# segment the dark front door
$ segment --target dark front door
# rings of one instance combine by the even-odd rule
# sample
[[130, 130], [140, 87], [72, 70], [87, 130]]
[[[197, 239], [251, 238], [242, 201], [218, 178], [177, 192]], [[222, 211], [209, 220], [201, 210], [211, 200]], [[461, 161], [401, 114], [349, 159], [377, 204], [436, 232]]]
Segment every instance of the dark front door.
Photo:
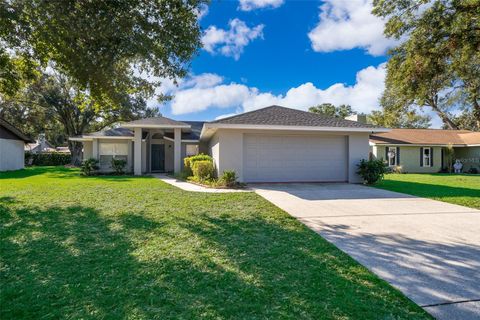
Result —
[[163, 144], [152, 144], [151, 147], [151, 171], [157, 171], [161, 172], [165, 171], [165, 145]]

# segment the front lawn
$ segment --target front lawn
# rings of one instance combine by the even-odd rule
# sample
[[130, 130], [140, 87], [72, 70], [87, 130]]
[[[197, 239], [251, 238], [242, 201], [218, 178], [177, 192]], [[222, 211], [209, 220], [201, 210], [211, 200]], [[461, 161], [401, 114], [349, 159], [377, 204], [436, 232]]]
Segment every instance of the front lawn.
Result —
[[421, 319], [430, 318], [423, 310], [335, 247], [275, 206], [253, 193], [223, 194], [191, 193], [177, 189], [151, 177], [79, 177], [76, 169], [45, 167], [0, 174], [0, 235], [1, 265], [0, 319], [200, 319], [348, 319]]
[[480, 209], [480, 175], [432, 174], [388, 174], [383, 181], [376, 185], [376, 187], [389, 190], [442, 201]]

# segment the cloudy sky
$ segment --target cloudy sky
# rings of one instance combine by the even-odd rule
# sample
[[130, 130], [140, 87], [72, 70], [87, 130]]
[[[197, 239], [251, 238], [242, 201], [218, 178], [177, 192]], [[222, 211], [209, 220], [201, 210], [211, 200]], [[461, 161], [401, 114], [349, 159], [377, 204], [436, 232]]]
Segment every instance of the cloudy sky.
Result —
[[358, 113], [379, 109], [378, 100], [384, 87], [386, 50], [395, 43], [383, 36], [383, 21], [371, 14], [371, 0], [328, 0], [324, 1], [264, 0], [213, 1], [210, 6], [200, 13], [200, 22], [204, 32], [202, 39], [203, 48], [192, 62], [189, 77], [180, 80], [176, 87], [171, 81], [164, 81], [159, 91], [175, 95], [172, 101], [161, 105], [151, 100], [150, 105], [159, 107], [163, 115], [181, 120], [207, 120], [252, 110], [275, 104], [304, 110], [313, 105], [327, 102], [335, 104], [350, 104]]

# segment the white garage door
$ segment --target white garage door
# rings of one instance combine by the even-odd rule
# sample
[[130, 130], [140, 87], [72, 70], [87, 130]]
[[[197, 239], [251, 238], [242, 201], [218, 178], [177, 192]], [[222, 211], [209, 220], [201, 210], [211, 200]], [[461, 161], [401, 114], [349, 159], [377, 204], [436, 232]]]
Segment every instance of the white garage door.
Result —
[[243, 169], [244, 181], [249, 182], [304, 182], [311, 181], [328, 182], [347, 181], [347, 155], [346, 136], [281, 135], [245, 134], [244, 139], [244, 150]]

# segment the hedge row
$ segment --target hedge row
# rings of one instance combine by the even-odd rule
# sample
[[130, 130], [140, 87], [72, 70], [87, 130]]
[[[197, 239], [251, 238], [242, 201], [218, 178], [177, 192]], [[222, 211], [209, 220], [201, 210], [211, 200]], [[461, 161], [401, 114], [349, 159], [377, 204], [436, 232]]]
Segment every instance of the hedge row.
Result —
[[55, 152], [34, 154], [26, 151], [25, 156], [25, 165], [46, 166], [51, 166], [66, 165], [71, 163], [71, 155], [69, 154]]

